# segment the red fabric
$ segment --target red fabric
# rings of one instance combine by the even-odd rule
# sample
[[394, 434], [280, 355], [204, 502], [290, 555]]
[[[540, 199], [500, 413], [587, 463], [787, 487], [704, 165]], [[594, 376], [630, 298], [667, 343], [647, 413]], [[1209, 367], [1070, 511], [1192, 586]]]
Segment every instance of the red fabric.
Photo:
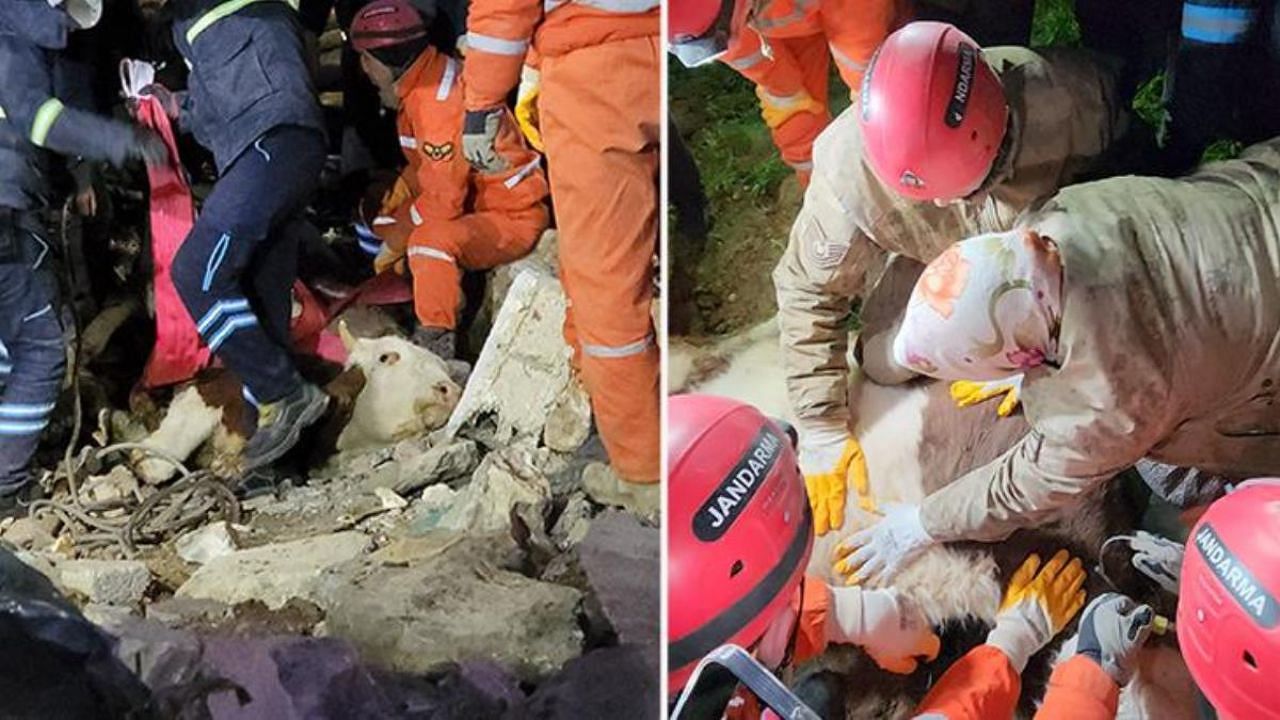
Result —
[[181, 166], [174, 135], [168, 118], [157, 99], [150, 97], [139, 97], [137, 103], [136, 117], [141, 124], [158, 132], [170, 150], [170, 162], [163, 166], [149, 166], [151, 244], [154, 269], [153, 283], [156, 320], [156, 342], [143, 374], [141, 385], [146, 388], [155, 388], [188, 380], [208, 362], [209, 352], [203, 345], [195, 326], [172, 281], [170, 270], [174, 256], [190, 231], [195, 219], [195, 212], [190, 190]]

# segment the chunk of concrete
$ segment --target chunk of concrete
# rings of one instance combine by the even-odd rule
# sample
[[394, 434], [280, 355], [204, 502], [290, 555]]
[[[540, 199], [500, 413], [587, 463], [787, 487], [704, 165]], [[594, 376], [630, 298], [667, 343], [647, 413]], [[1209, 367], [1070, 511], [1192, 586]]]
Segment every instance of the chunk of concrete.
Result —
[[592, 417], [591, 405], [587, 393], [576, 380], [566, 385], [549, 412], [544, 430], [544, 445], [559, 452], [572, 453], [579, 449], [586, 441], [590, 433]]
[[80, 488], [80, 496], [83, 502], [91, 504], [102, 504], [119, 502], [134, 495], [139, 489], [138, 481], [129, 468], [123, 465], [117, 465], [106, 475], [89, 477]]
[[592, 506], [583, 493], [577, 492], [570, 497], [564, 509], [552, 529], [551, 536], [560, 550], [566, 550], [577, 545], [586, 537], [591, 525]]
[[148, 620], [153, 620], [171, 628], [182, 628], [194, 625], [211, 625], [220, 623], [232, 615], [232, 606], [213, 600], [178, 597], [171, 597], [149, 604], [144, 612]]
[[493, 446], [504, 446], [519, 438], [541, 439], [550, 411], [572, 381], [569, 360], [572, 353], [561, 336], [566, 304], [559, 281], [542, 273], [526, 269], [513, 282], [461, 398], [443, 432], [446, 437], [453, 437], [464, 428], [481, 428]]
[[212, 560], [198, 569], [187, 582], [178, 589], [176, 596], [217, 600], [231, 605], [257, 599], [272, 609], [280, 609], [291, 597], [318, 601], [318, 589], [325, 576], [338, 566], [362, 555], [369, 546], [369, 538], [362, 533], [351, 531], [274, 544], [238, 551]]
[[175, 539], [174, 548], [178, 556], [188, 562], [196, 564], [205, 564], [219, 557], [231, 554], [239, 548], [227, 522], [223, 521], [203, 526], [182, 535]]
[[368, 660], [396, 671], [422, 675], [446, 663], [488, 659], [508, 667], [525, 681], [548, 675], [581, 653], [582, 635], [575, 612], [582, 594], [570, 588], [536, 581], [497, 567], [495, 538], [457, 535], [452, 541], [447, 535], [434, 543], [444, 551], [423, 562], [406, 567], [380, 565], [368, 560], [369, 569], [333, 585], [325, 632], [352, 642]]
[[365, 483], [366, 487], [375, 491], [380, 488], [387, 488], [402, 496], [409, 495], [421, 488], [466, 476], [475, 470], [480, 460], [480, 453], [476, 443], [470, 440], [459, 440], [424, 448], [421, 443], [410, 441], [398, 445], [390, 461], [375, 469]]
[[41, 519], [30, 517], [22, 517], [14, 520], [3, 531], [3, 539], [20, 549], [26, 549], [39, 551], [48, 549], [55, 543], [56, 539], [52, 533], [49, 523]]
[[480, 534], [506, 532], [511, 528], [511, 512], [519, 503], [541, 510], [551, 498], [551, 485], [538, 466], [538, 451], [526, 446], [516, 446], [489, 453], [475, 472], [470, 483], [460, 491], [458, 498], [440, 520], [438, 525], [440, 529]]
[[659, 633], [660, 534], [658, 529], [642, 525], [633, 515], [616, 512], [606, 512], [595, 518], [585, 539], [577, 548], [580, 564], [610, 623], [622, 642], [637, 644], [656, 656]]
[[91, 602], [114, 605], [131, 605], [141, 601], [151, 582], [151, 574], [142, 561], [117, 560], [77, 559], [59, 562], [56, 567], [60, 586], [83, 595]]

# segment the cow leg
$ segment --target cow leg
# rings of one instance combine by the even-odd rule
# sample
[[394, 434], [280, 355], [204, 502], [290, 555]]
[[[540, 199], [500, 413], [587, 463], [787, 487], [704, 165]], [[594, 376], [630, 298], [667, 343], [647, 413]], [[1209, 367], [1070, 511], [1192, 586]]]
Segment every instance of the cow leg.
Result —
[[[193, 385], [184, 389], [175, 396], [165, 417], [156, 431], [143, 441], [143, 445], [153, 448], [184, 461], [211, 437], [223, 418], [223, 409], [211, 407], [206, 403], [197, 388]], [[154, 457], [148, 457], [137, 464], [138, 475], [146, 482], [152, 484], [162, 483], [173, 477], [177, 470], [170, 462]]]

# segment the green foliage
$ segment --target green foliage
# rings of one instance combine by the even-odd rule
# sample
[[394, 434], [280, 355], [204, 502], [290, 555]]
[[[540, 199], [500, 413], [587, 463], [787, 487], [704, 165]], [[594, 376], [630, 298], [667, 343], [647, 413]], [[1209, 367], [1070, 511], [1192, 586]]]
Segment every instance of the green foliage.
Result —
[[1210, 162], [1235, 159], [1244, 149], [1244, 144], [1238, 141], [1226, 138], [1213, 141], [1204, 151], [1201, 157], [1201, 162]]
[[1057, 46], [1079, 46], [1081, 42], [1081, 33], [1075, 14], [1073, 0], [1037, 0], [1033, 20], [1031, 39], [1031, 47]]

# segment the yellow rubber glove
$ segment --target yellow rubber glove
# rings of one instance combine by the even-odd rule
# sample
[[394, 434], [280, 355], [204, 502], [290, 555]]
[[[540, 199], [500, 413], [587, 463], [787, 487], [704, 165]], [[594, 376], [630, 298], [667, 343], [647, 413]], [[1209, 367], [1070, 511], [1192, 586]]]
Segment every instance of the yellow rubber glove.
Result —
[[995, 381], [955, 381], [950, 386], [951, 397], [958, 407], [967, 407], [984, 402], [994, 397], [1005, 395], [997, 408], [997, 416], [1006, 417], [1013, 413], [1019, 403], [1023, 375], [1018, 375]]
[[801, 112], [822, 113], [825, 108], [806, 92], [801, 90], [787, 97], [779, 97], [767, 91], [762, 86], [756, 86], [756, 93], [760, 103], [762, 117], [770, 129], [776, 129], [796, 114]]
[[987, 638], [987, 643], [1002, 650], [1019, 673], [1024, 669], [1029, 658], [1048, 644], [1085, 605], [1086, 593], [1083, 588], [1086, 573], [1079, 558], [1074, 558], [1065, 550], [1059, 550], [1042, 568], [1040, 556], [1031, 554], [1012, 576], [997, 615], [996, 625]]
[[860, 497], [867, 496], [869, 502], [869, 489], [865, 459], [860, 444], [852, 436], [801, 437], [800, 450], [800, 463], [805, 480], [810, 505], [813, 511], [815, 535], [822, 536], [831, 530], [843, 527], [848, 484], [852, 480]]
[[540, 71], [526, 65], [522, 69], [515, 110], [515, 117], [522, 132], [532, 147], [540, 152], [545, 150], [540, 132], [537, 100], [540, 94]]

